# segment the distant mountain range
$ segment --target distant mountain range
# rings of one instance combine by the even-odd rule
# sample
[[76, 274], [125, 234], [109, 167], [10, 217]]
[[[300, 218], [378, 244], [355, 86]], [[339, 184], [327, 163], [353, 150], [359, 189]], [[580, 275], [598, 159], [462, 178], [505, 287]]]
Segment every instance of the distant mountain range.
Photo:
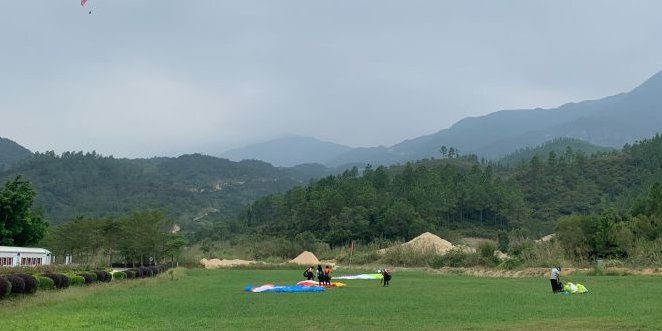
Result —
[[[234, 159], [253, 158], [277, 164], [288, 165], [317, 162], [333, 167], [349, 164], [390, 164], [440, 156], [439, 150], [441, 146], [456, 147], [462, 154], [473, 153], [489, 159], [498, 159], [519, 149], [537, 146], [559, 137], [567, 137], [579, 139], [595, 145], [618, 148], [662, 131], [662, 71], [632, 91], [596, 100], [571, 103], [552, 109], [528, 109], [499, 111], [483, 116], [466, 118], [447, 128], [432, 134], [410, 139], [389, 147], [382, 146], [344, 150], [346, 146], [320, 142], [313, 138], [298, 137], [289, 144], [287, 139], [279, 139], [267, 143], [253, 145], [231, 151], [223, 155]], [[298, 141], [308, 141], [304, 149]], [[336, 146], [333, 150], [327, 146]], [[268, 149], [268, 154], [261, 149]]]
[[276, 166], [281, 166], [290, 167], [301, 164], [312, 163], [324, 164], [342, 154], [351, 151], [351, 147], [328, 142], [324, 142], [314, 138], [301, 136], [289, 135], [283, 136], [266, 142], [253, 144], [226, 152], [219, 156], [235, 161], [240, 161], [246, 159], [254, 159], [266, 161]]
[[11, 140], [4, 138], [0, 137], [0, 171], [7, 168], [16, 161], [24, 158], [31, 155], [32, 152], [15, 142]]

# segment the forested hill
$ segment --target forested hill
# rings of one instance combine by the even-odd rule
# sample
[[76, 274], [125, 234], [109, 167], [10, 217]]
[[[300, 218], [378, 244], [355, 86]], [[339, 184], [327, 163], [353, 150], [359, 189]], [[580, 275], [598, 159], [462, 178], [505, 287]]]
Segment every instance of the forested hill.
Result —
[[575, 138], [562, 137], [554, 139], [534, 148], [526, 148], [520, 149], [506, 156], [499, 161], [500, 164], [511, 165], [517, 165], [523, 162], [527, 162], [535, 156], [543, 158], [547, 158], [551, 151], [560, 156], [570, 150], [571, 154], [574, 151], [580, 151], [587, 155], [610, 152], [615, 150], [614, 148], [598, 146]]
[[[614, 152], [592, 156], [568, 150], [562, 154], [551, 153], [545, 160], [535, 157], [521, 167], [513, 168], [477, 162], [475, 157], [456, 162], [432, 161], [428, 160], [397, 167], [367, 168], [361, 177], [357, 169], [318, 180], [305, 187], [296, 187], [286, 192], [263, 197], [246, 207], [233, 224], [220, 224], [225, 229], [232, 228], [241, 233], [261, 234], [268, 237], [294, 238], [297, 234], [306, 232], [333, 245], [345, 243], [351, 239], [370, 241], [376, 238], [395, 238], [408, 239], [425, 231], [440, 233], [460, 228], [464, 233], [485, 235], [497, 229], [510, 230], [517, 229], [532, 236], [549, 233], [560, 216], [575, 213], [598, 213], [609, 208], [629, 211], [641, 195], [648, 191], [655, 181], [662, 181], [662, 135], [652, 138]], [[467, 168], [466, 162], [474, 162]]]
[[278, 168], [262, 161], [246, 161], [236, 162], [199, 154], [185, 155], [176, 158], [122, 159], [102, 156], [96, 153], [68, 152], [58, 155], [52, 152], [36, 154], [18, 162], [10, 169], [0, 173], [0, 183], [21, 174], [32, 182], [37, 192], [36, 205], [44, 210], [46, 218], [53, 224], [67, 221], [80, 214], [95, 215], [124, 212], [136, 208], [167, 208], [170, 215], [185, 226], [193, 219], [208, 212], [230, 214], [238, 212], [243, 204], [250, 202], [260, 196], [285, 190], [297, 185], [305, 184], [310, 178], [323, 176], [327, 169], [321, 166], [309, 165], [293, 168]]
[[22, 146], [11, 140], [4, 138], [0, 137], [0, 171], [7, 169], [10, 165], [18, 160], [31, 156], [32, 152]]

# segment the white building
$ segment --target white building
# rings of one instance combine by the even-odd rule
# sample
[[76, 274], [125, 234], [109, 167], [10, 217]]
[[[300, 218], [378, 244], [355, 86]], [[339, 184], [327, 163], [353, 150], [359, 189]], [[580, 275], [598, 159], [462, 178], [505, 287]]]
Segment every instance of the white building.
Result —
[[39, 248], [9, 247], [7, 246], [0, 246], [0, 267], [9, 267], [25, 265], [29, 266], [46, 265], [51, 265], [51, 252], [45, 249]]

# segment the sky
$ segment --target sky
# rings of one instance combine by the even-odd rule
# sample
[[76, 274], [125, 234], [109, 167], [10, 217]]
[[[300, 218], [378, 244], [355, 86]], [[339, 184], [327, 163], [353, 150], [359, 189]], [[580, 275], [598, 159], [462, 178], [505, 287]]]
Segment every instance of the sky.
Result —
[[286, 134], [305, 135], [354, 147], [387, 146], [448, 127], [464, 117], [482, 115], [504, 109], [545, 108], [629, 91], [662, 69], [662, 1], [538, 0], [471, 1], [313, 0], [91, 0], [82, 8], [79, 0], [1, 0], [0, 5], [0, 134], [34, 151], [93, 151], [118, 157], [174, 156], [196, 152], [214, 155], [246, 144], [265, 141]]

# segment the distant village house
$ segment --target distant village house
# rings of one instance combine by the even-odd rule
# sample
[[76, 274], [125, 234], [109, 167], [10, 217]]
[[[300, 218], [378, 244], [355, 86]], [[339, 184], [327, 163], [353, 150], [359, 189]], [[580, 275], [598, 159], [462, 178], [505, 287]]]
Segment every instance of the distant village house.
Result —
[[51, 265], [51, 252], [45, 249], [39, 248], [12, 247], [6, 246], [0, 246], [0, 267], [32, 266], [47, 265]]

